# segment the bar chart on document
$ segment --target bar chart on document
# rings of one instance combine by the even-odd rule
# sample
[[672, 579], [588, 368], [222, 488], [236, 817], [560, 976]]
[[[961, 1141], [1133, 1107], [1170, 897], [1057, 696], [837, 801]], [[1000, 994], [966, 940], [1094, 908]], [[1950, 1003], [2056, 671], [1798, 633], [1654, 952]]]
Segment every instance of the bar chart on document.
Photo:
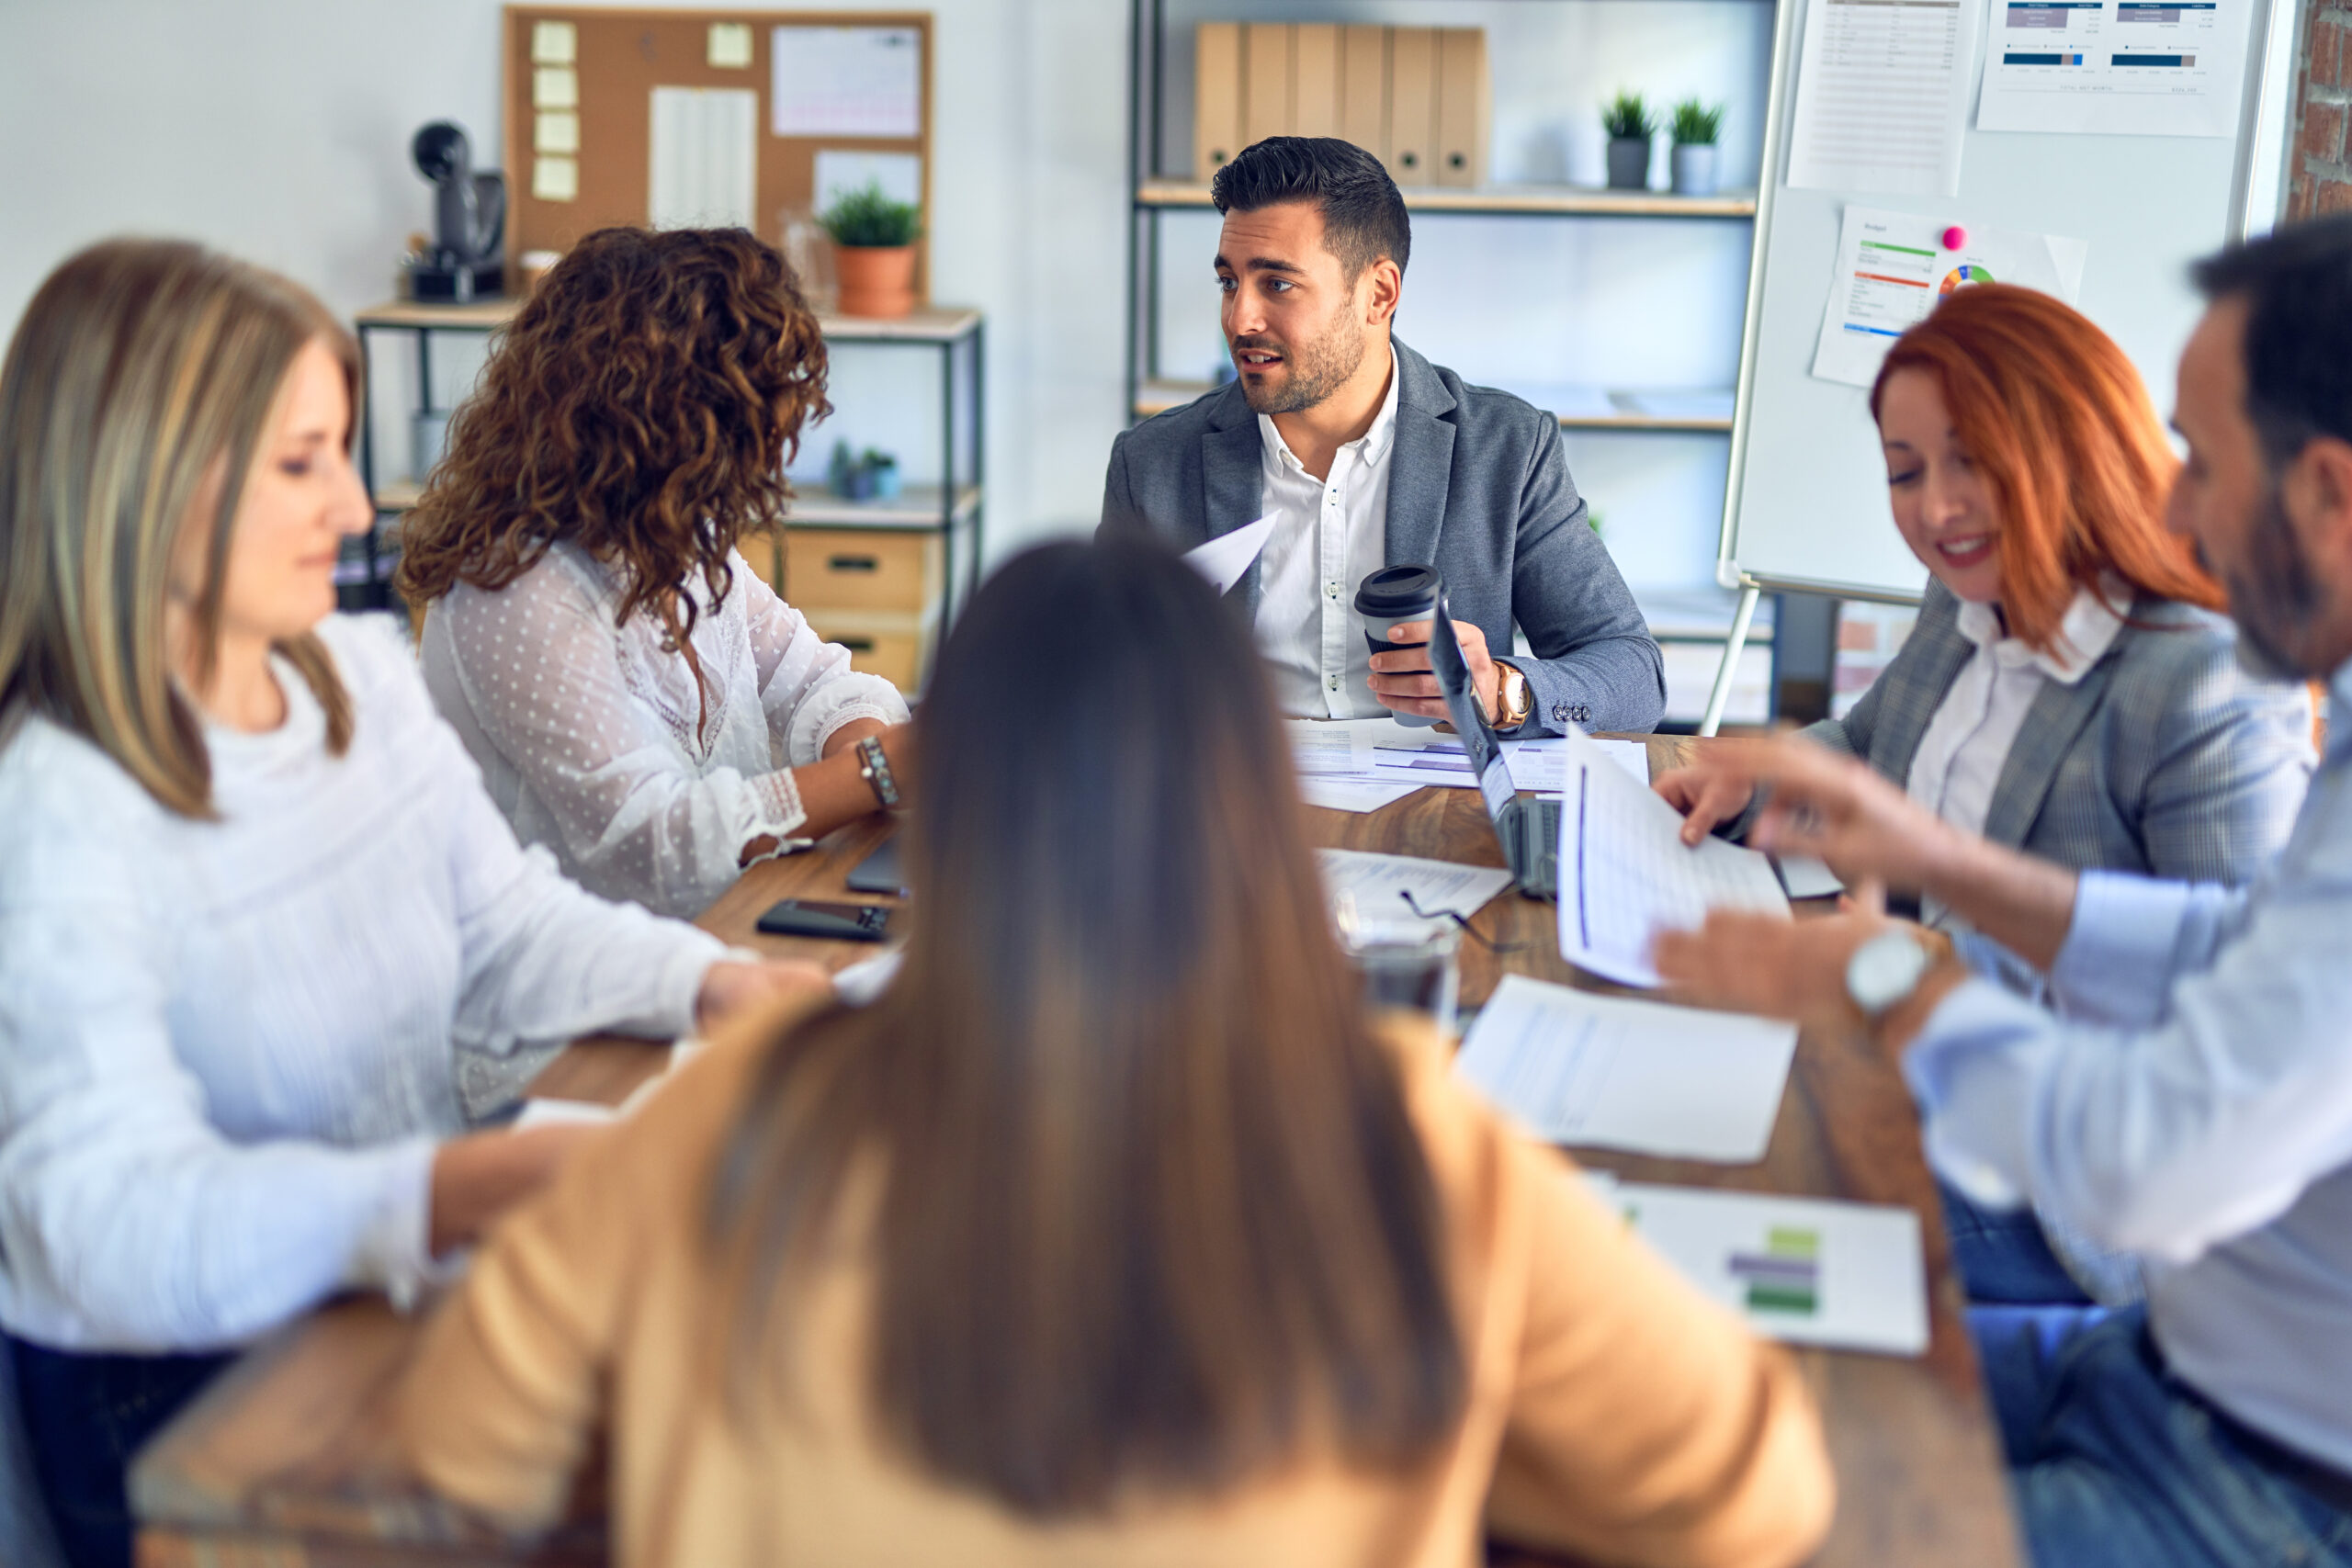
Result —
[[1813, 0], [1806, 16], [1787, 184], [1794, 187], [1947, 196], [1957, 193], [1976, 7], [1957, 0]]
[[1977, 123], [1980, 130], [2163, 135], [2227, 136], [2235, 135], [2251, 8], [2246, 0], [1994, 0]]

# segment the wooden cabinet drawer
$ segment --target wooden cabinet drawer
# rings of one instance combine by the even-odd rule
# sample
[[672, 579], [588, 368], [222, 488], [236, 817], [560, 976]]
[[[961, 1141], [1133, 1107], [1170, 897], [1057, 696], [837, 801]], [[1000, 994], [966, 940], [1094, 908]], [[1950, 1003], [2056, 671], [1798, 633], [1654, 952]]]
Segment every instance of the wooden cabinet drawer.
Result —
[[917, 615], [842, 613], [820, 607], [803, 611], [812, 629], [826, 641], [841, 644], [851, 652], [853, 669], [884, 677], [909, 696], [917, 693], [926, 666], [933, 622]]
[[820, 609], [862, 609], [919, 614], [928, 608], [936, 595], [941, 577], [940, 538], [931, 534], [895, 535], [879, 531], [787, 528], [783, 537], [785, 598], [806, 614]]

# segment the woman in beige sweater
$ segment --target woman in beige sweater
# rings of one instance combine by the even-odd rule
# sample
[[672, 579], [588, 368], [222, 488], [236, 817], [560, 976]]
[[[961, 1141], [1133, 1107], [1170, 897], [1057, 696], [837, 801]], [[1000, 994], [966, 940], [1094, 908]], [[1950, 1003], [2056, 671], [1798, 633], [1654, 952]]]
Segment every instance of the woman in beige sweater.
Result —
[[1453, 1078], [1446, 1043], [1423, 1022], [1366, 1020], [1329, 929], [1282, 737], [1245, 630], [1187, 569], [1148, 544], [1048, 546], [1011, 565], [979, 593], [948, 645], [921, 720], [926, 773], [959, 784], [922, 796], [910, 835], [913, 927], [904, 972], [874, 1007], [805, 1013], [718, 1045], [502, 1230], [433, 1325], [402, 1403], [405, 1442], [421, 1472], [447, 1495], [517, 1530], [554, 1521], [597, 1430], [610, 1428], [615, 1554], [622, 1564], [854, 1563], [1475, 1564], [1487, 1534], [1604, 1562], [1766, 1567], [1802, 1559], [1826, 1529], [1832, 1491], [1814, 1409], [1790, 1361], [1674, 1279], [1555, 1154], [1515, 1136]]

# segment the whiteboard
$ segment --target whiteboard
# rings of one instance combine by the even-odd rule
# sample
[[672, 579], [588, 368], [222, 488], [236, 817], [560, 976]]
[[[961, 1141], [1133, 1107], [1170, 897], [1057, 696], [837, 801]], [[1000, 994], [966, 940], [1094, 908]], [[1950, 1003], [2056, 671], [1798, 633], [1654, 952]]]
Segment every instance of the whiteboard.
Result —
[[1830, 287], [1842, 213], [1849, 201], [1967, 226], [2021, 230], [2075, 237], [2089, 243], [2078, 307], [2114, 338], [2139, 368], [2160, 412], [2172, 407], [2175, 361], [2201, 310], [2187, 266], [2233, 238], [2267, 229], [2278, 205], [2296, 7], [2272, 0], [2254, 0], [2237, 139], [1985, 132], [1973, 130], [1987, 17], [1979, 17], [1958, 197], [1942, 198], [1790, 188], [1784, 184], [1804, 12], [1815, 0], [1782, 0], [1775, 31], [1771, 110], [1758, 209], [1717, 574], [1723, 586], [1818, 592], [1852, 599], [1917, 599], [1927, 575], [1897, 535], [1887, 502], [1883, 461], [1863, 388], [1814, 378], [1810, 371]]

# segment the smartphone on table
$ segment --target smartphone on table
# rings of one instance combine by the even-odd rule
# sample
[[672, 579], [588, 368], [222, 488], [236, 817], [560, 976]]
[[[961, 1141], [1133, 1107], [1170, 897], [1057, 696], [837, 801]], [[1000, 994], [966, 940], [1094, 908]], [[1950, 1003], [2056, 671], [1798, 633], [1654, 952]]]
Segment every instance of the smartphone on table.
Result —
[[882, 942], [888, 935], [892, 909], [888, 906], [808, 901], [786, 898], [776, 903], [760, 916], [755, 925], [763, 933], [835, 940]]

